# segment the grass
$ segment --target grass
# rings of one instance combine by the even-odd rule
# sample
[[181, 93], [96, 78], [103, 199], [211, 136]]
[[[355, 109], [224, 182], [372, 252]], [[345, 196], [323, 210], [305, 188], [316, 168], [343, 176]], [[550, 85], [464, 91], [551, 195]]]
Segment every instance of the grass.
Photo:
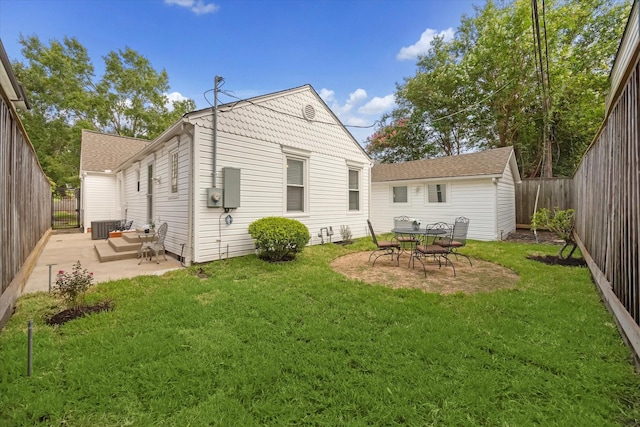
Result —
[[[587, 269], [543, 265], [525, 258], [530, 252], [556, 254], [555, 246], [471, 242], [465, 252], [475, 257], [504, 264], [522, 277], [516, 289], [470, 295], [456, 294], [448, 296], [368, 285], [336, 274], [328, 265], [333, 258], [351, 251], [372, 248], [369, 240], [359, 240], [350, 247], [327, 245], [310, 247], [293, 263], [269, 264], [250, 256], [198, 266], [160, 277], [147, 276], [98, 284], [87, 297], [91, 302], [109, 298], [115, 302], [115, 310], [77, 319], [58, 328], [48, 327], [43, 319], [59, 310], [58, 302], [43, 293], [20, 298], [16, 312], [0, 336], [0, 425], [136, 426], [211, 425], [480, 425], [579, 425], [583, 426], [636, 425], [640, 422], [640, 381], [612, 318], [602, 304]], [[34, 351], [33, 376], [26, 377], [26, 332], [28, 319], [34, 319]], [[202, 280], [196, 273], [201, 268], [209, 277]]]
[[70, 227], [74, 226], [78, 226], [78, 215], [74, 212], [60, 211], [56, 211], [53, 215], [53, 220], [56, 225], [64, 225]]

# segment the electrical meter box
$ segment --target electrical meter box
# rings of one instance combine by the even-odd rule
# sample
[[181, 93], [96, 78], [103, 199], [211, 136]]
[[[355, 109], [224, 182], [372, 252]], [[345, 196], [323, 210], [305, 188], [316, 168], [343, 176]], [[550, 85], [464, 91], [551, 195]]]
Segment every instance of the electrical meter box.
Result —
[[223, 189], [219, 188], [207, 188], [207, 207], [222, 207], [223, 199]]
[[222, 207], [226, 209], [236, 208], [240, 207], [240, 194], [241, 170], [237, 168], [232, 168], [226, 167], [222, 169], [223, 175], [223, 184], [224, 188], [223, 197], [223, 202]]

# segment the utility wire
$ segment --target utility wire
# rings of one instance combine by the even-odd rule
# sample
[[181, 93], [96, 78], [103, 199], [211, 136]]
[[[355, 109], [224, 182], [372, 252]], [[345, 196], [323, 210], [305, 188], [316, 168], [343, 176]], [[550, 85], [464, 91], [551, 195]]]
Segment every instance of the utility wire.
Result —
[[[302, 120], [307, 121], [307, 119], [301, 116], [278, 110], [272, 108], [261, 104], [257, 104], [247, 98], [240, 98], [227, 91], [223, 91], [219, 90], [219, 92], [237, 100], [238, 101], [220, 106], [219, 108], [225, 107], [226, 109], [220, 111], [220, 113], [226, 113], [231, 111], [239, 104], [245, 102], [250, 103], [251, 105], [271, 111], [275, 113]], [[341, 124], [316, 120], [312, 120], [312, 122], [317, 123], [335, 126], [341, 126], [353, 128], [361, 128], [363, 129], [372, 128], [376, 125], [375, 121], [373, 124], [365, 126], [351, 125]], [[205, 99], [213, 108], [213, 106], [206, 96], [207, 93], [213, 91], [213, 89], [209, 89], [203, 93]]]

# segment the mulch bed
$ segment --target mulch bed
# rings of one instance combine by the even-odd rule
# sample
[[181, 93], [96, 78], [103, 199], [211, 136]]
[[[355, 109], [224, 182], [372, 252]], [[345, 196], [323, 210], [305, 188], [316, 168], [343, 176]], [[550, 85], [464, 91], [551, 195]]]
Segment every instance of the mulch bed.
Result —
[[72, 308], [64, 310], [50, 317], [46, 322], [48, 325], [57, 326], [61, 325], [71, 320], [88, 315], [88, 314], [97, 313], [104, 311], [109, 311], [113, 309], [113, 303], [109, 299], [96, 304], [83, 306], [76, 308]]
[[574, 258], [562, 259], [557, 256], [547, 255], [530, 255], [526, 257], [529, 259], [551, 265], [557, 265], [575, 267], [586, 267], [587, 265], [586, 261], [581, 258]]
[[[538, 231], [535, 235], [532, 230], [524, 229], [517, 229], [515, 233], [511, 233], [506, 240], [512, 242], [533, 244], [537, 243], [542, 244], [563, 245], [564, 241], [558, 238], [554, 233], [547, 231]], [[558, 256], [548, 255], [538, 255], [532, 254], [527, 256], [528, 259], [544, 263], [550, 265], [557, 265], [575, 267], [586, 267], [587, 265], [585, 259], [572, 257], [573, 258], [563, 259]]]
[[552, 244], [561, 244], [564, 242], [557, 237], [554, 233], [547, 231], [539, 231], [534, 234], [532, 230], [526, 229], [517, 229], [516, 232], [512, 233], [507, 237], [506, 241], [518, 243], [529, 243]]

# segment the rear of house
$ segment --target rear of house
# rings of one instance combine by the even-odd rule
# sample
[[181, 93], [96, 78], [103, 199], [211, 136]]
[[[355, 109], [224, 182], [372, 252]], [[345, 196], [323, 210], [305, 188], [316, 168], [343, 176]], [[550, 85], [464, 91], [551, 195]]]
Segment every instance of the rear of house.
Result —
[[91, 223], [97, 221], [123, 219], [126, 215], [126, 210], [120, 202], [123, 196], [122, 189], [118, 185], [118, 175], [115, 170], [118, 166], [152, 142], [151, 141], [115, 135], [109, 135], [83, 129], [81, 143], [80, 173], [81, 185], [81, 224], [85, 232], [90, 232]]
[[[105, 215], [118, 214], [134, 220], [134, 227], [150, 222], [170, 224], [165, 245], [168, 251], [185, 257], [186, 262], [204, 262], [253, 253], [256, 248], [247, 230], [250, 223], [264, 216], [283, 216], [297, 219], [307, 226], [312, 236], [311, 245], [327, 240], [326, 230], [319, 238], [320, 229], [333, 229], [333, 241], [340, 240], [340, 226], [349, 226], [354, 237], [365, 236], [369, 207], [370, 158], [321, 99], [310, 85], [219, 106], [214, 133], [214, 116], [211, 108], [187, 114], [164, 133], [110, 171], [107, 180], [101, 181], [99, 174], [92, 175], [94, 187], [86, 191], [107, 194], [114, 204]], [[104, 183], [109, 189], [97, 186]], [[88, 199], [87, 204], [98, 204]]]
[[439, 222], [453, 223], [456, 217], [464, 216], [470, 219], [469, 238], [479, 240], [499, 240], [505, 238], [516, 229], [515, 205], [515, 184], [521, 180], [512, 147], [505, 147], [481, 152], [393, 164], [376, 164], [372, 170], [371, 220], [377, 233], [390, 231], [393, 227], [393, 217], [404, 215], [418, 219], [424, 224]]

